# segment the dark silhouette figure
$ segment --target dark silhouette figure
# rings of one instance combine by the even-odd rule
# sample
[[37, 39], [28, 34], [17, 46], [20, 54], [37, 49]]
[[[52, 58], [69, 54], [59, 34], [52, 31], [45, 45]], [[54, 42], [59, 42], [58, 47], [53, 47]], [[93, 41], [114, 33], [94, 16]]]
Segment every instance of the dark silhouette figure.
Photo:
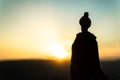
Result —
[[108, 78], [102, 71], [100, 65], [98, 50], [98, 46], [97, 43], [96, 38], [93, 34], [88, 31], [88, 29], [91, 25], [91, 21], [88, 16], [89, 16], [88, 12], [85, 12], [83, 17], [80, 19], [79, 23], [81, 26], [81, 31], [83, 32], [78, 33], [74, 42], [72, 46], [72, 50], [71, 65], [71, 74], [72, 80], [108, 80]]

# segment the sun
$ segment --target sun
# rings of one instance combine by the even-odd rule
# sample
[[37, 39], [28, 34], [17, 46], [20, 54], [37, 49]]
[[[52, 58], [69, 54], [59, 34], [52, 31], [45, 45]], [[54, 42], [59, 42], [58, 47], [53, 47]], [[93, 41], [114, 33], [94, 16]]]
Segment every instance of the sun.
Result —
[[53, 56], [57, 58], [58, 59], [65, 59], [67, 55], [67, 53], [63, 45], [58, 43], [56, 43], [52, 45], [51, 48], [51, 49]]

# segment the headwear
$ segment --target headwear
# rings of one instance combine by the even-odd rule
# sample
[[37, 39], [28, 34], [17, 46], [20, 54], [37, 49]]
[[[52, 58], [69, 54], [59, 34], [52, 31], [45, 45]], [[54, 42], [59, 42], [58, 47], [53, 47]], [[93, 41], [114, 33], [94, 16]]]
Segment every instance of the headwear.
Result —
[[89, 17], [88, 18], [89, 14], [88, 12], [85, 12], [83, 17], [79, 20], [79, 24], [83, 27], [89, 28], [91, 25], [91, 21]]

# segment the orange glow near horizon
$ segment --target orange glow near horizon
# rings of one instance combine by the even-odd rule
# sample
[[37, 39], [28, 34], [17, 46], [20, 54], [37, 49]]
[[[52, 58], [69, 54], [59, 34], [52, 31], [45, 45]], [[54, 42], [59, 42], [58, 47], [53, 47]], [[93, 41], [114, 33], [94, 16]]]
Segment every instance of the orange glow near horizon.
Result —
[[[73, 43], [68, 43], [70, 44], [66, 46], [69, 46], [69, 49], [68, 51], [63, 44], [59, 42], [55, 41], [57, 42], [51, 42], [53, 43], [46, 45], [48, 44], [44, 45], [47, 47], [45, 48], [41, 50], [41, 49], [32, 48], [28, 48], [13, 46], [8, 45], [10, 46], [5, 45], [7, 46], [4, 45], [4, 48], [2, 45], [0, 48], [0, 53], [2, 53], [0, 57], [0, 60], [7, 60], [22, 59], [40, 59], [55, 60], [69, 60], [71, 56], [71, 47], [70, 45]], [[119, 59], [120, 55], [119, 52], [120, 54], [119, 50], [120, 48], [119, 46], [113, 47], [99, 47], [98, 45], [99, 51], [99, 55], [101, 60], [114, 60]]]

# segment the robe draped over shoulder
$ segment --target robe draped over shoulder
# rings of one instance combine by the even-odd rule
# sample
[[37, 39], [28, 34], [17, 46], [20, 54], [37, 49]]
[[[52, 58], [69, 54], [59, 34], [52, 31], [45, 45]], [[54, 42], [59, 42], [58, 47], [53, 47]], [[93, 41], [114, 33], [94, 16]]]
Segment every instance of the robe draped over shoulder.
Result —
[[96, 38], [92, 33], [88, 32], [84, 33], [78, 33], [74, 42], [72, 46], [72, 50], [71, 65], [71, 74], [75, 76], [88, 75], [93, 75], [99, 73], [101, 69], [100, 68], [100, 64], [98, 50], [98, 45], [96, 39]]

